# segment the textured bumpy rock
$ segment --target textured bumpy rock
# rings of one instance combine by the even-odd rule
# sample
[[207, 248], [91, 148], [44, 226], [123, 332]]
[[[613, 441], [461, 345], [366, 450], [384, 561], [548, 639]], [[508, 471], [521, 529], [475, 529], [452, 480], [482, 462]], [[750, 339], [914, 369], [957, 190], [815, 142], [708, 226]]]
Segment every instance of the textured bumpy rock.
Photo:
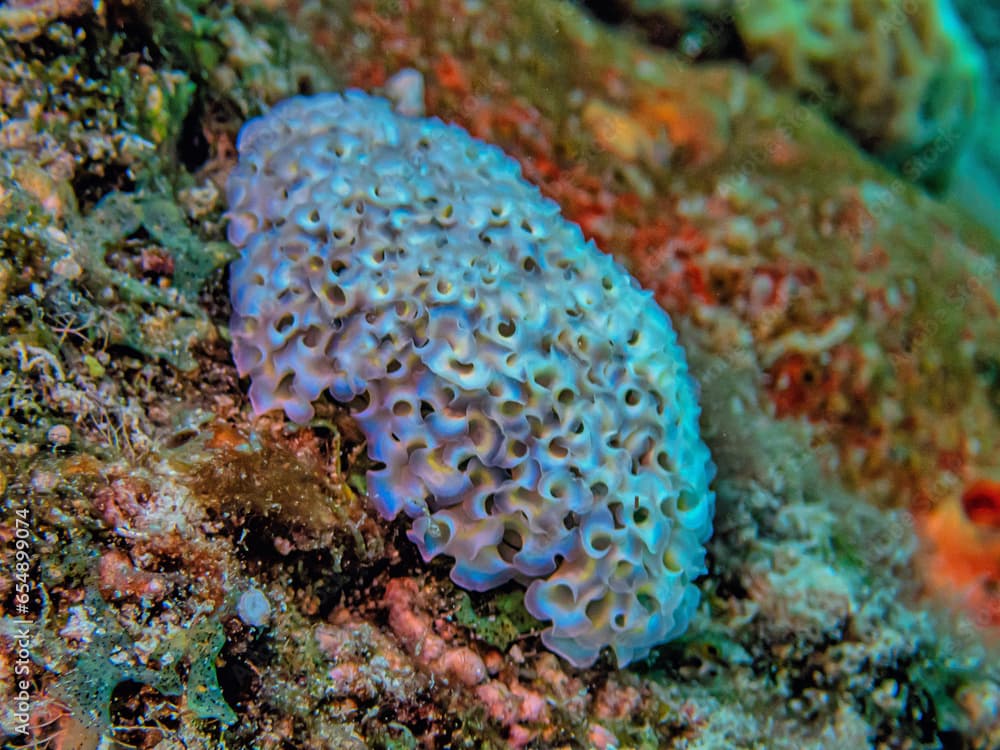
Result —
[[650, 28], [671, 29], [679, 34], [684, 52], [712, 52], [713, 45], [722, 45], [728, 31], [734, 34], [754, 67], [771, 81], [790, 88], [842, 123], [862, 145], [915, 182], [945, 179], [964, 145], [974, 136], [985, 94], [983, 56], [957, 16], [950, 0], [868, 0], [758, 0], [749, 3], [732, 0], [631, 0], [625, 4]]
[[715, 470], [697, 429], [699, 412], [684, 356], [666, 315], [621, 267], [598, 250], [520, 175], [520, 166], [501, 151], [439, 121], [399, 116], [383, 100], [351, 92], [288, 100], [246, 126], [239, 140], [240, 161], [229, 179], [230, 241], [243, 252], [232, 268], [234, 357], [241, 374], [251, 376], [250, 397], [257, 412], [281, 408], [295, 421], [307, 421], [323, 391], [352, 404], [369, 441], [369, 455], [385, 466], [368, 474], [369, 490], [382, 515], [392, 518], [402, 511], [414, 520], [409, 535], [427, 560], [442, 553], [456, 559], [451, 578], [466, 588], [485, 590], [512, 579], [528, 584], [526, 604], [537, 618], [552, 621], [543, 642], [578, 665], [591, 664], [608, 645], [622, 665], [685, 630], [699, 597], [691, 581], [705, 570], [703, 545], [710, 534], [715, 498], [708, 485]]

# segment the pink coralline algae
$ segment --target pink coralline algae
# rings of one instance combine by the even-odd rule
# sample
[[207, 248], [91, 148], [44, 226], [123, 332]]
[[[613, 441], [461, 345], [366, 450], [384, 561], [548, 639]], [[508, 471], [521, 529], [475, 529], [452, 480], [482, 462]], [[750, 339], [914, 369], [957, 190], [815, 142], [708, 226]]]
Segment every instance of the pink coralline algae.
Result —
[[356, 91], [290, 99], [244, 127], [239, 140], [239, 162], [229, 178], [230, 240], [242, 253], [231, 269], [233, 353], [239, 372], [251, 377], [250, 398], [257, 413], [280, 408], [294, 421], [307, 422], [322, 392], [351, 405], [379, 467], [368, 473], [368, 492], [383, 517], [394, 518], [402, 511], [413, 520], [408, 535], [426, 559], [444, 554], [455, 560], [451, 578], [462, 587], [483, 591], [513, 579], [527, 585], [526, 607], [539, 620], [550, 621], [542, 642], [576, 665], [591, 665], [608, 645], [621, 666], [685, 631], [699, 599], [693, 580], [705, 571], [704, 545], [712, 530], [714, 465], [700, 436], [695, 388], [669, 318], [621, 267], [598, 249], [521, 175], [520, 166], [500, 150], [438, 120], [401, 116], [384, 100]]
[[384, 602], [388, 609], [390, 626], [397, 636], [413, 650], [418, 664], [447, 682], [456, 682], [470, 688], [486, 680], [487, 670], [481, 657], [469, 647], [450, 647], [443, 638], [433, 632], [429, 618], [414, 605], [419, 593], [416, 582], [412, 579], [393, 579], [386, 587]]

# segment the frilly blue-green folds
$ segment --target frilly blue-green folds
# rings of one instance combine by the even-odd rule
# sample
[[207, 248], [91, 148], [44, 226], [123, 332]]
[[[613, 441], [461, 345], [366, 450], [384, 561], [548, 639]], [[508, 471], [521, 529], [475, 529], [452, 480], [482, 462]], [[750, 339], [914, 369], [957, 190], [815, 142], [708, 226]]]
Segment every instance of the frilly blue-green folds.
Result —
[[436, 119], [401, 117], [384, 100], [353, 91], [290, 99], [244, 127], [239, 140], [239, 162], [229, 179], [230, 241], [242, 251], [231, 270], [233, 352], [238, 370], [251, 379], [250, 398], [257, 413], [280, 408], [294, 421], [307, 422], [321, 393], [352, 404], [378, 468], [367, 475], [371, 499], [387, 519], [404, 512], [412, 521], [409, 536], [427, 560], [441, 554], [455, 559], [451, 575], [459, 586], [483, 591], [513, 579], [527, 585], [526, 605], [535, 617], [550, 622], [542, 641], [576, 665], [590, 665], [608, 645], [622, 666], [685, 630], [699, 599], [692, 581], [705, 571], [704, 544], [712, 531], [714, 466], [699, 433], [695, 388], [668, 317], [620, 266], [588, 242], [502, 151]]

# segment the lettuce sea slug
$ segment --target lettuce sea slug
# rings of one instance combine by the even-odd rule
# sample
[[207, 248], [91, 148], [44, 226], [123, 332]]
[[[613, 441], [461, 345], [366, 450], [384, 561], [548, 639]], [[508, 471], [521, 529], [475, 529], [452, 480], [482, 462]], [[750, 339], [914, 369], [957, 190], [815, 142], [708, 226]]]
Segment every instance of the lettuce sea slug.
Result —
[[541, 636], [546, 646], [580, 667], [592, 664], [608, 645], [621, 666], [685, 631], [699, 599], [692, 579], [705, 572], [704, 545], [712, 531], [714, 467], [699, 432], [695, 387], [668, 317], [614, 260], [600, 251], [523, 177], [516, 161], [458, 128], [434, 119], [401, 116], [385, 100], [352, 91], [289, 99], [246, 125], [239, 137], [239, 161], [228, 181], [229, 239], [242, 253], [231, 269], [233, 351], [238, 371], [251, 379], [249, 396], [257, 413], [280, 408], [294, 421], [307, 422], [321, 393], [351, 404], [378, 468], [368, 473], [369, 494], [383, 517], [404, 513], [413, 520], [408, 535], [426, 560], [442, 554], [454, 559], [451, 577], [460, 586], [481, 592], [513, 579], [527, 586], [525, 604], [534, 617], [550, 623]]

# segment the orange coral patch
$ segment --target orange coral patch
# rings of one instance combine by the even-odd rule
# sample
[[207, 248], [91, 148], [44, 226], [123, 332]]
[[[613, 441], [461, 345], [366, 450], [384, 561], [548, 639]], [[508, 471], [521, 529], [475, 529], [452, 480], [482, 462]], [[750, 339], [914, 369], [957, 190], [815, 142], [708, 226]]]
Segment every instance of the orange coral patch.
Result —
[[[934, 593], [956, 599], [969, 612], [977, 623], [990, 626], [1000, 626], [1000, 535], [991, 528], [985, 530], [968, 516], [964, 501], [967, 490], [961, 503], [952, 501], [941, 504], [921, 519], [918, 528], [927, 545], [923, 563], [925, 579]], [[983, 497], [976, 492], [972, 497]]]
[[237, 430], [228, 425], [220, 423], [212, 426], [211, 431], [211, 436], [206, 443], [206, 447], [210, 449], [238, 449], [248, 444], [247, 438]]
[[434, 63], [434, 72], [441, 86], [456, 93], [466, 95], [470, 92], [471, 88], [467, 75], [458, 59], [449, 54], [444, 54]]
[[635, 111], [636, 118], [645, 123], [648, 130], [654, 134], [661, 127], [665, 129], [671, 144], [688, 150], [688, 154], [691, 163], [700, 164], [708, 163], [721, 154], [724, 148], [718, 136], [720, 130], [718, 121], [714, 114], [705, 106], [698, 106], [689, 101], [681, 103], [661, 99], [657, 101], [645, 101], [640, 103]]

